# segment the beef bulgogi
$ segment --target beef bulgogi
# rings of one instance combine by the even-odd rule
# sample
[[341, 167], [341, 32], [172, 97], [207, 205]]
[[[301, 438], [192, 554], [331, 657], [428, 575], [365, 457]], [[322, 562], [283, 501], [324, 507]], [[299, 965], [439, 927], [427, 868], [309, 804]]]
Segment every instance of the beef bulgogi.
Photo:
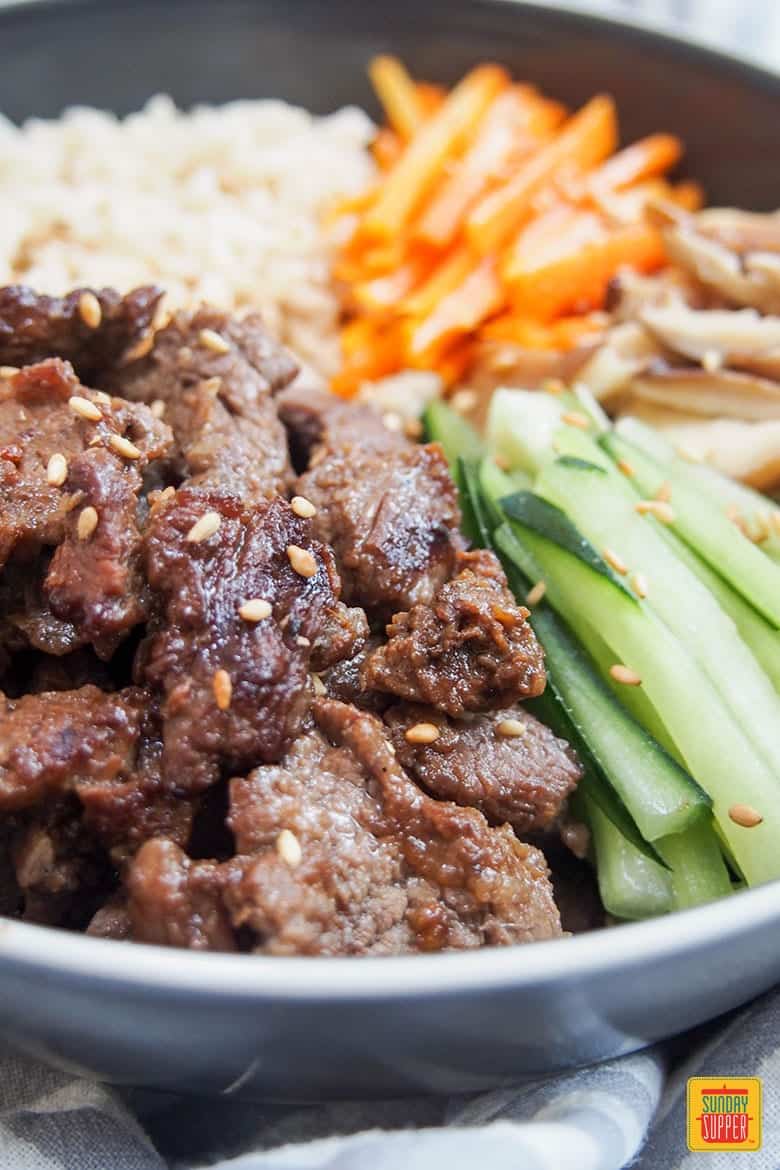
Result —
[[543, 654], [492, 553], [469, 549], [461, 534], [457, 493], [439, 446], [409, 442], [367, 407], [356, 408], [295, 381], [296, 366], [251, 313], [239, 321], [207, 308], [161, 320], [159, 289], [140, 289], [128, 295], [81, 289], [60, 300], [17, 286], [0, 290], [0, 664], [5, 695], [0, 713], [1, 908], [29, 921], [167, 945], [276, 954], [389, 954], [515, 943], [558, 936], [561, 924], [544, 855], [522, 835], [554, 832], [581, 772], [572, 751], [520, 705], [545, 687]]

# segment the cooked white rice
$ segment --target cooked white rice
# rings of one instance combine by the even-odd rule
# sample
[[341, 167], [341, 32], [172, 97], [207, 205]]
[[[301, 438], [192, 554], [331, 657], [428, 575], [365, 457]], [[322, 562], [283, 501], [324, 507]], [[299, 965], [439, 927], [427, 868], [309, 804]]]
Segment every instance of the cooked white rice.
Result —
[[269, 325], [294, 351], [326, 375], [338, 367], [337, 300], [330, 276], [330, 248], [321, 226], [321, 215], [335, 197], [355, 193], [371, 180], [373, 165], [367, 147], [374, 129], [365, 113], [350, 107], [322, 119], [279, 101], [247, 101], [180, 112], [169, 98], [158, 96], [141, 111], [122, 120], [94, 109], [74, 108], [55, 121], [31, 120], [20, 129], [0, 116], [0, 284], [20, 281], [56, 295], [80, 284], [116, 287], [123, 291], [152, 280], [167, 288], [169, 306], [206, 300], [226, 308], [259, 307]]

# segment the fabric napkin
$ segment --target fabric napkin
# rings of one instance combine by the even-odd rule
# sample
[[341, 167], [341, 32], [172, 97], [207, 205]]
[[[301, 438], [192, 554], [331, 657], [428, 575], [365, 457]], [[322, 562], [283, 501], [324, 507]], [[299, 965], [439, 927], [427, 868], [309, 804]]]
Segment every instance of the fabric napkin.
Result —
[[8, 1051], [0, 1051], [0, 1168], [11, 1170], [188, 1170], [206, 1166], [230, 1170], [472, 1170], [615, 1170], [630, 1164], [640, 1170], [726, 1170], [734, 1165], [734, 1154], [691, 1154], [686, 1149], [685, 1088], [689, 1075], [728, 1077], [755, 1075], [763, 1078], [763, 1146], [749, 1157], [745, 1170], [776, 1170], [780, 1162], [780, 992], [772, 992], [736, 1014], [645, 1052], [519, 1087], [466, 1097], [404, 1099], [380, 1102], [345, 1102], [291, 1107], [113, 1089], [52, 1070], [34, 1060]]

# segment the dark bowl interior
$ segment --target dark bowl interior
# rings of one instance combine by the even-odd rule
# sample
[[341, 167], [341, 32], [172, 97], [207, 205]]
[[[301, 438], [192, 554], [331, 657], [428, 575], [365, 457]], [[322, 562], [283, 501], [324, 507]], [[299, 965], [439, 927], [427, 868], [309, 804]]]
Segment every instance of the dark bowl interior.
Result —
[[780, 187], [780, 153], [776, 150], [779, 80], [759, 70], [695, 47], [607, 21], [497, 0], [389, 0], [105, 0], [52, 0], [0, 10], [0, 110], [15, 121], [33, 115], [53, 116], [70, 104], [91, 104], [127, 113], [156, 92], [168, 92], [182, 105], [269, 96], [280, 97], [324, 113], [351, 101], [374, 108], [364, 66], [378, 50], [399, 53], [417, 75], [451, 83], [477, 60], [496, 59], [574, 106], [603, 89], [616, 97], [626, 140], [656, 129], [676, 130], [688, 144], [687, 172], [703, 180], [712, 201], [759, 209], [775, 208]]

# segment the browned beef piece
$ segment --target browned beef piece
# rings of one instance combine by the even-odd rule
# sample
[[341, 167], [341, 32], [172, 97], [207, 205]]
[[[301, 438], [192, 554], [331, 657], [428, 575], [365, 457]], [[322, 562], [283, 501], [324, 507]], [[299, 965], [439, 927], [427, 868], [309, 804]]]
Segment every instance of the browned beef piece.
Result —
[[[510, 822], [519, 833], [537, 832], [550, 826], [556, 819], [567, 796], [574, 790], [582, 771], [572, 749], [520, 706], [496, 713], [468, 717], [455, 721], [427, 707], [403, 703], [389, 709], [385, 716], [400, 763], [428, 792], [461, 805], [478, 808], [494, 823]], [[438, 739], [428, 744], [410, 742], [405, 738], [407, 730], [419, 723], [431, 723], [439, 729]], [[522, 734], [502, 735], [502, 725], [512, 719], [511, 732], [516, 733], [515, 722], [523, 728]]]
[[[258, 768], [246, 779], [231, 784], [231, 823], [239, 856], [222, 879], [222, 892], [235, 926], [252, 930], [258, 951], [277, 954], [384, 954], [514, 943], [555, 936], [561, 932], [544, 859], [538, 851], [521, 843], [508, 827], [490, 828], [481, 813], [427, 797], [402, 771], [379, 720], [344, 704], [322, 698], [313, 705], [319, 729], [299, 738], [282, 764]], [[236, 882], [236, 867], [240, 863], [242, 878]]]
[[127, 880], [129, 918], [134, 939], [145, 942], [201, 950], [232, 951], [236, 949], [235, 937], [224, 899], [224, 892], [229, 876], [229, 867], [208, 861], [192, 861], [171, 840], [153, 839], [144, 845], [131, 863]]
[[528, 611], [517, 605], [508, 588], [504, 573], [495, 555], [483, 549], [458, 554], [458, 574], [439, 588], [430, 604], [415, 604], [409, 611], [396, 614], [387, 628], [388, 640], [371, 654], [362, 671], [363, 688], [382, 690], [405, 699], [430, 705], [452, 716], [507, 707], [524, 698], [539, 695], [545, 687], [544, 655], [527, 620]]
[[[14, 285], [0, 288], [0, 364], [21, 367], [55, 357], [69, 361], [74, 365], [81, 379], [89, 384], [100, 384], [101, 375], [120, 361], [122, 357], [147, 335], [152, 326], [163, 291], [153, 286], [141, 287], [123, 296], [112, 289], [93, 290], [83, 288], [72, 291], [62, 298], [43, 295], [26, 286]], [[100, 307], [99, 323], [94, 323], [80, 309], [86, 294], [97, 299]]]
[[[290, 381], [297, 371], [294, 361], [267, 334], [258, 315], [252, 313], [239, 322], [213, 309], [202, 308], [193, 314], [180, 313], [156, 335], [152, 352], [117, 372], [110, 389], [134, 401], [165, 403], [165, 418], [172, 425], [177, 444], [175, 470], [180, 478], [189, 478], [193, 484], [233, 491], [247, 498], [285, 493], [292, 476], [285, 433], [272, 400], [272, 391]], [[211, 348], [221, 340], [229, 348], [223, 353]]]
[[94, 914], [86, 929], [86, 933], [95, 937], [108, 938], [120, 941], [129, 940], [131, 933], [131, 926], [126, 895], [122, 892], [116, 892]]
[[66, 656], [58, 657], [42, 654], [33, 655], [24, 678], [24, 693], [37, 693], [51, 691], [67, 691], [77, 689], [90, 683], [97, 686], [104, 691], [116, 690], [108, 666], [96, 657], [92, 651], [86, 648], [81, 648]]
[[140, 689], [134, 688], [115, 694], [106, 694], [89, 685], [74, 691], [27, 695], [18, 700], [3, 699], [0, 708], [0, 808], [5, 813], [30, 808], [48, 796], [75, 790], [81, 782], [104, 783], [127, 778], [134, 773], [140, 744], [144, 711], [148, 698]]
[[[142, 486], [141, 471], [164, 455], [171, 441], [170, 431], [146, 409], [86, 391], [66, 363], [53, 359], [20, 371], [0, 392], [0, 445], [6, 457], [0, 460], [0, 565], [13, 553], [19, 564], [3, 583], [5, 623], [21, 632], [30, 645], [54, 654], [66, 653], [90, 641], [101, 656], [108, 659], [124, 635], [147, 616], [140, 563], [139, 494]], [[72, 397], [84, 399], [101, 415], [96, 421], [82, 417], [68, 405]], [[61, 482], [49, 483], [49, 461], [56, 454], [65, 459]], [[97, 523], [92, 533], [83, 533], [83, 516], [86, 508], [95, 508]], [[59, 545], [49, 564], [46, 548]], [[39, 555], [38, 567], [30, 562]]]
[[390, 695], [377, 691], [364, 689], [361, 674], [364, 664], [381, 642], [379, 636], [371, 636], [355, 655], [338, 663], [322, 674], [321, 679], [328, 697], [357, 706], [361, 709], [381, 713], [394, 701]]
[[277, 399], [279, 415], [288, 430], [296, 466], [305, 468], [317, 448], [332, 452], [344, 446], [351, 447], [358, 442], [362, 450], [372, 449], [384, 452], [407, 449], [410, 442], [399, 433], [388, 428], [379, 412], [369, 406], [346, 401], [334, 395], [307, 385], [302, 381], [297, 381], [280, 393]]
[[[187, 487], [154, 510], [145, 542], [148, 580], [161, 599], [163, 615], [142, 656], [142, 677], [163, 691], [164, 750], [162, 766], [171, 786], [184, 791], [200, 791], [218, 779], [221, 767], [239, 770], [279, 758], [301, 726], [309, 701], [308, 669], [320, 670], [355, 652], [367, 634], [365, 617], [360, 610], [347, 610], [338, 599], [339, 581], [330, 550], [310, 537], [310, 522], [299, 519], [281, 497], [246, 505], [234, 496]], [[272, 615], [259, 621], [246, 620], [238, 611], [247, 600], [262, 599], [272, 606]], [[198, 542], [187, 538], [195, 524], [210, 513], [219, 524], [211, 536]], [[306, 578], [293, 568], [288, 550], [304, 550], [304, 559], [311, 556], [317, 573]], [[229, 688], [221, 709], [216, 701], [220, 682]]]

